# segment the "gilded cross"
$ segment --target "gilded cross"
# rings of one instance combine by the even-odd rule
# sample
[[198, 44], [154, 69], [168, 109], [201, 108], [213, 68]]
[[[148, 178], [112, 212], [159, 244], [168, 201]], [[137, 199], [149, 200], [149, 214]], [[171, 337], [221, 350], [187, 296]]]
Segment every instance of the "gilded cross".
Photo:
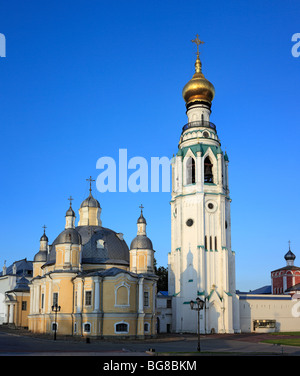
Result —
[[197, 55], [199, 55], [199, 46], [200, 44], [204, 44], [204, 42], [199, 39], [199, 35], [197, 34], [196, 33], [196, 38], [190, 41], [196, 44], [197, 46]]
[[44, 233], [45, 235], [45, 230], [47, 227], [45, 225], [41, 227], [44, 229]]
[[141, 209], [141, 214], [143, 209], [144, 208], [142, 204], [138, 207]]

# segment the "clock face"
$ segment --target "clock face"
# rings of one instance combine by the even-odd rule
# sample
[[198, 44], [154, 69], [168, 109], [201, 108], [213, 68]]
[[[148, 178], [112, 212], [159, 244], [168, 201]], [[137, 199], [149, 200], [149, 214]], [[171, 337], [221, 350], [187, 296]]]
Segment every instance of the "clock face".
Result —
[[213, 209], [214, 207], [215, 206], [211, 203], [208, 203], [208, 207], [209, 209]]
[[192, 226], [194, 222], [193, 219], [189, 219], [186, 221], [186, 225], [190, 227]]

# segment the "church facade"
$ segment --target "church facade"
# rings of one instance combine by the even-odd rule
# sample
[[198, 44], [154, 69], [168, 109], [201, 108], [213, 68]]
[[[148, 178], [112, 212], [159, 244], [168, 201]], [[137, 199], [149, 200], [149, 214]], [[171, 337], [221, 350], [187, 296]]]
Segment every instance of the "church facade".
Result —
[[120, 336], [142, 338], [146, 336], [153, 336], [156, 332], [155, 298], [157, 278], [154, 273], [154, 252], [151, 241], [146, 234], [146, 222], [142, 210], [137, 222], [138, 229], [136, 238], [132, 242], [129, 249], [122, 235], [102, 226], [100, 204], [93, 196], [90, 189], [90, 196], [82, 202], [79, 211], [80, 218], [77, 226], [75, 226], [75, 213], [71, 205], [65, 214], [65, 228], [49, 247], [45, 232], [40, 239], [40, 251], [34, 256], [33, 267], [33, 278], [30, 283], [30, 312], [28, 316], [28, 327], [32, 332], [43, 333], [51, 333], [56, 332], [62, 335], [73, 335], [101, 337]]

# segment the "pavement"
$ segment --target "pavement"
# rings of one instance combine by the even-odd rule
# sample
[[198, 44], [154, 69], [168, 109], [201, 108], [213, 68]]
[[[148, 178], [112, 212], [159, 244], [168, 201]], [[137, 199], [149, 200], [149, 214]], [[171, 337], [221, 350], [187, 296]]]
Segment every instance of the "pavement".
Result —
[[[0, 326], [0, 356], [80, 356], [123, 357], [127, 356], [136, 357], [149, 357], [159, 355], [177, 356], [182, 355], [198, 356], [197, 347], [198, 340], [197, 335], [191, 334], [162, 334], [157, 336], [157, 338], [137, 339], [90, 339], [88, 344], [85, 338], [79, 337], [63, 337], [57, 336], [56, 342], [51, 335], [35, 334], [23, 329], [11, 329]], [[271, 344], [261, 343], [264, 339], [275, 338], [270, 334], [258, 334], [251, 333], [247, 334], [213, 334], [200, 336], [201, 356], [208, 355], [242, 355], [246, 356], [251, 355], [279, 355], [300, 356], [300, 347], [290, 346], [280, 346]], [[278, 338], [282, 337], [287, 338], [286, 336], [275, 336]]]

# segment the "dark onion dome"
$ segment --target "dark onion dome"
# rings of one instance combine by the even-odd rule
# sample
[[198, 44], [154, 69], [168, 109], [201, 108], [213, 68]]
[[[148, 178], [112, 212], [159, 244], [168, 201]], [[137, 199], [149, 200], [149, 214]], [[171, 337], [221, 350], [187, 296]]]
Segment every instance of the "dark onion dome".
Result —
[[[82, 255], [81, 264], [109, 264], [129, 266], [129, 250], [125, 241], [113, 230], [99, 226], [78, 226], [74, 229], [67, 229], [77, 232], [81, 239], [82, 248], [81, 249]], [[67, 231], [66, 230], [56, 238], [51, 247], [51, 250], [48, 256], [47, 265], [55, 263], [56, 257], [55, 247], [61, 240], [61, 235]]]
[[71, 206], [70, 206], [66, 213], [66, 216], [71, 216], [75, 217], [75, 213]]
[[153, 248], [152, 241], [145, 235], [137, 235], [132, 241], [130, 247], [130, 249], [148, 249], [153, 250]]
[[100, 208], [100, 203], [92, 196], [91, 191], [89, 195], [83, 202], [82, 201], [80, 208], [87, 207], [95, 207]]
[[146, 225], [146, 219], [144, 217], [142, 212], [141, 211], [140, 217], [138, 219], [137, 223], [145, 223]]
[[296, 257], [292, 252], [290, 249], [285, 255], [284, 257], [286, 261], [292, 260], [293, 261], [294, 261]]
[[62, 244], [66, 243], [77, 244], [81, 244], [81, 237], [77, 230], [73, 228], [68, 228], [63, 231], [60, 234], [56, 239], [56, 244]]
[[44, 233], [40, 239], [40, 241], [47, 241], [48, 243], [48, 238], [45, 233]]
[[34, 257], [34, 262], [46, 262], [47, 260], [47, 251], [42, 251], [40, 250]]

